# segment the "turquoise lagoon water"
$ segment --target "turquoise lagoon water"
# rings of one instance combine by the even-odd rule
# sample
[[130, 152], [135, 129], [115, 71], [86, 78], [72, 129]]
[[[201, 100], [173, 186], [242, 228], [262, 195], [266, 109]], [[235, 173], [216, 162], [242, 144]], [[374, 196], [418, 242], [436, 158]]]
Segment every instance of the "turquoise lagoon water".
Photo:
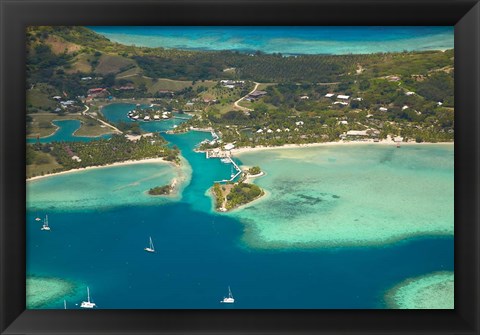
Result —
[[111, 40], [122, 44], [152, 47], [157, 47], [198, 50], [235, 50], [243, 52], [253, 52], [257, 50], [268, 53], [297, 54], [336, 54], [388, 52], [435, 50], [450, 49], [454, 47], [453, 27], [438, 26], [370, 27], [353, 26], [349, 27], [324, 27], [320, 26], [306, 27], [295, 26], [291, 27], [229, 26], [192, 27], [166, 26], [146, 27], [98, 26], [89, 28], [105, 36]]
[[[303, 224], [301, 212], [291, 213], [293, 205], [287, 201], [298, 201], [307, 218], [312, 218], [312, 210], [317, 211], [320, 218], [342, 212], [335, 208], [352, 208], [353, 197], [366, 198], [356, 201], [364, 206], [384, 195], [384, 187], [374, 182], [375, 173], [384, 182], [392, 175], [391, 194], [405, 191], [416, 171], [426, 180], [416, 186], [419, 190], [406, 194], [432, 209], [447, 202], [439, 192], [450, 194], [453, 167], [450, 162], [453, 151], [449, 146], [416, 146], [400, 148], [370, 147], [352, 153], [353, 147], [319, 148], [317, 154], [310, 149], [249, 153], [241, 156], [237, 163], [251, 165], [255, 161], [265, 168], [268, 175], [257, 180], [258, 184], [266, 188], [271, 195], [251, 206], [226, 215], [212, 212], [212, 201], [206, 192], [213, 182], [230, 176], [230, 166], [193, 151], [196, 144], [210, 137], [210, 133], [190, 132], [182, 135], [164, 135], [167, 140], [177, 145], [188, 163], [182, 172], [187, 177], [181, 197], [171, 200], [148, 197], [144, 192], [149, 186], [174, 178], [179, 171], [167, 164], [142, 164], [93, 170], [42, 179], [27, 184], [28, 201], [27, 216], [27, 273], [66, 279], [89, 285], [93, 299], [100, 308], [213, 308], [386, 308], [383, 298], [387, 290], [406, 279], [438, 271], [453, 271], [453, 223], [448, 209], [429, 214], [410, 201], [395, 203], [398, 208], [390, 217], [382, 210], [381, 204], [353, 212], [349, 222], [355, 222], [360, 213], [370, 220], [376, 215], [403, 225], [408, 220], [402, 212], [420, 212], [415, 224], [409, 224], [409, 233], [418, 236], [381, 244], [357, 246], [344, 239], [345, 244], [323, 245], [308, 240], [292, 243], [274, 229], [275, 222], [285, 229], [284, 215], [290, 219], [292, 226], [298, 224], [297, 237], [304, 229], [310, 234], [315, 230]], [[297, 182], [295, 170], [299, 159], [314, 169], [303, 169], [302, 174], [312, 182], [308, 185], [286, 185], [284, 192], [293, 192], [292, 198], [286, 198], [279, 184], [289, 174]], [[232, 307], [220, 304], [229, 284], [237, 301]], [[34, 217], [49, 214], [50, 232], [41, 231]], [[144, 252], [150, 235], [153, 239], [157, 253], [152, 254]], [[67, 298], [68, 308], [77, 308], [83, 296]], [[357, 190], [368, 183], [353, 182], [355, 174], [358, 178], [370, 177], [369, 188]], [[402, 198], [386, 196], [382, 201], [388, 209], [393, 208], [389, 202]], [[443, 235], [437, 235], [436, 229], [412, 230], [423, 225], [436, 226]], [[42, 308], [64, 308], [62, 299]], [[339, 176], [328, 170], [328, 164], [336, 165]], [[272, 215], [270, 223], [265, 220], [264, 210]], [[395, 191], [401, 179], [406, 185]], [[371, 164], [380, 166], [372, 173]], [[305, 192], [305, 199], [299, 199], [300, 192]], [[335, 238], [340, 235], [323, 231]], [[393, 229], [391, 224], [380, 229]], [[352, 182], [351, 189], [343, 182]], [[447, 206], [453, 206], [453, 196]], [[312, 189], [315, 184], [322, 190]], [[371, 192], [381, 193], [372, 197]]]
[[[184, 122], [185, 122], [185, 118], [191, 118], [191, 116], [187, 114], [183, 114], [173, 113], [173, 118], [165, 120], [145, 122], [141, 121], [134, 121], [127, 116], [127, 112], [134, 109], [136, 106], [135, 104], [116, 103], [110, 104], [102, 108], [101, 112], [109, 121], [114, 123], [123, 122], [138, 122], [145, 131], [152, 132], [163, 132], [171, 129], [175, 126], [177, 126]], [[143, 109], [149, 105], [142, 105]]]
[[399, 240], [406, 236], [432, 234], [453, 235], [454, 209], [454, 154], [453, 145], [406, 145], [399, 149], [392, 145], [359, 145], [340, 146], [335, 145], [312, 148], [272, 150], [242, 154], [238, 157], [248, 166], [259, 165], [268, 174], [255, 182], [273, 195], [248, 208], [233, 212], [232, 216], [250, 224], [246, 239], [257, 246], [292, 245], [298, 244], [335, 245], [383, 244], [387, 240]]
[[108, 134], [95, 137], [89, 137], [75, 136], [74, 134], [80, 127], [82, 123], [78, 120], [55, 120], [51, 123], [58, 127], [55, 133], [51, 135], [46, 137], [36, 138], [27, 138], [27, 143], [38, 143], [36, 142], [45, 143], [50, 143], [55, 141], [60, 142], [62, 141], [67, 142], [79, 141], [80, 142], [87, 142], [101, 138], [108, 138], [112, 135]]

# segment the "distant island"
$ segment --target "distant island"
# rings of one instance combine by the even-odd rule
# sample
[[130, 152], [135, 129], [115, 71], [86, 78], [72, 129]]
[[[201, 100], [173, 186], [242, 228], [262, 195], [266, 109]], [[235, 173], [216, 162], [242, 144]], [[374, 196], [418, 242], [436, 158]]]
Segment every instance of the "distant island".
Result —
[[149, 195], [155, 195], [153, 196], [164, 195], [168, 195], [172, 192], [173, 188], [169, 183], [168, 185], [160, 186], [155, 187], [150, 189], [148, 192]]

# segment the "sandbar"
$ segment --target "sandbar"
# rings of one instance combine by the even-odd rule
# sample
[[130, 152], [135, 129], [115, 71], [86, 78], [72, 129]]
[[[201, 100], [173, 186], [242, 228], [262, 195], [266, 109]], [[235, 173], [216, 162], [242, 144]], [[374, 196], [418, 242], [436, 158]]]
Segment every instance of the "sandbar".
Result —
[[388, 291], [385, 296], [387, 307], [393, 309], [454, 309], [454, 272], [435, 272], [420, 277], [410, 278], [400, 283]]
[[47, 307], [49, 305], [58, 301], [60, 309], [63, 304], [63, 299], [70, 296], [75, 295], [77, 288], [74, 283], [60, 278], [49, 277], [29, 276], [26, 280], [26, 305], [28, 309], [35, 309]]
[[162, 158], [146, 158], [148, 159], [136, 160], [130, 160], [104, 165], [89, 166], [84, 168], [80, 168], [48, 174], [27, 178], [27, 182], [30, 181], [46, 178], [48, 177], [84, 171], [95, 169], [112, 167], [117, 166], [132, 165], [136, 164], [151, 163], [161, 163], [168, 164], [176, 166], [175, 164], [169, 161], [166, 161]]

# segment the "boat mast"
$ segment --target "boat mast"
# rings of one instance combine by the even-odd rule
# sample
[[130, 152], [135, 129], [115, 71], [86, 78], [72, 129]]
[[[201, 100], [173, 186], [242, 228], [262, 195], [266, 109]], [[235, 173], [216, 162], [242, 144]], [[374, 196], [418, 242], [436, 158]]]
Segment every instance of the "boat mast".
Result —
[[90, 302], [89, 288], [87, 285], [87, 300], [89, 304]]
[[64, 298], [64, 309], [67, 309], [66, 304], [66, 300]]
[[150, 247], [153, 251], [154, 249], [154, 247], [153, 242], [151, 236], [150, 239]]
[[229, 298], [232, 298], [232, 294], [231, 291], [230, 286], [228, 286], [229, 292]]
[[46, 215], [45, 220], [44, 224], [45, 222], [45, 226], [49, 227], [48, 226], [48, 215]]

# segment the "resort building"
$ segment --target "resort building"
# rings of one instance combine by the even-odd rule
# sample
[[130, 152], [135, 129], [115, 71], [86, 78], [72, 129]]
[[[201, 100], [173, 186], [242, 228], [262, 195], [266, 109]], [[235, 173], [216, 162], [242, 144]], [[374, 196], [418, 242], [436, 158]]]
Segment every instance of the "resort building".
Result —
[[347, 100], [351, 97], [350, 96], [344, 95], [338, 95], [337, 97], [338, 99]]
[[346, 135], [348, 136], [357, 137], [363, 137], [368, 136], [367, 130], [349, 130], [351, 131], [347, 131]]
[[382, 107], [380, 107], [379, 110], [383, 112], [389, 111], [388, 110], [388, 108]]
[[409, 91], [405, 93], [407, 96], [410, 96], [415, 94], [415, 92]]
[[253, 100], [258, 99], [266, 95], [268, 93], [265, 91], [261, 91], [257, 90], [249, 94], [250, 101], [251, 100]]
[[232, 150], [235, 146], [233, 143], [229, 143], [225, 145], [224, 148], [226, 150]]
[[232, 80], [220, 80], [220, 84], [224, 87], [228, 88], [243, 87], [245, 82], [246, 81], [236, 80], [238, 81]]
[[336, 95], [333, 93], [329, 93], [325, 95], [326, 98], [330, 98]]

